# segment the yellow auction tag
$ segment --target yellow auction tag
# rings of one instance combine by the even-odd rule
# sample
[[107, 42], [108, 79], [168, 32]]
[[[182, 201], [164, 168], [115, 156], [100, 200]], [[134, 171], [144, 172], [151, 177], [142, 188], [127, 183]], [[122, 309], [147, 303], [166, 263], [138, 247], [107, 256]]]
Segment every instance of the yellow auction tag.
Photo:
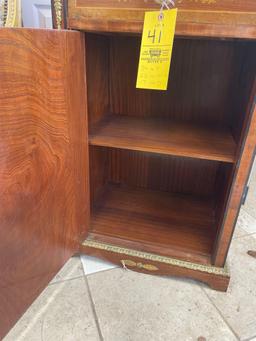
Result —
[[170, 10], [147, 12], [145, 14], [144, 24], [142, 38], [138, 71], [136, 88], [146, 89], [165, 90], [167, 89], [169, 74], [172, 51], [176, 23], [177, 9], [172, 9]]

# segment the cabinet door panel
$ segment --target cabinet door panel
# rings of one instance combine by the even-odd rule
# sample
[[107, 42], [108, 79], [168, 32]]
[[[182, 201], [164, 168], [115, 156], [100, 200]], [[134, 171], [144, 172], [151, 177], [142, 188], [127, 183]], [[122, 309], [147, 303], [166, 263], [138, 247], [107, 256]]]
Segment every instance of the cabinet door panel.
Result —
[[87, 120], [86, 105], [84, 46], [83, 34], [78, 32], [26, 29], [0, 29], [0, 196], [0, 340], [72, 254], [77, 251], [80, 239], [85, 236], [89, 217]]

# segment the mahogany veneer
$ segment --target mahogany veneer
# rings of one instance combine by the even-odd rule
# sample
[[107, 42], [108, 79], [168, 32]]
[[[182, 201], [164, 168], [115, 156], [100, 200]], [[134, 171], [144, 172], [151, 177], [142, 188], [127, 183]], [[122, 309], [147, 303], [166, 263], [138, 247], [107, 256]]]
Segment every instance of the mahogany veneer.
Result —
[[5, 29], [0, 29], [0, 196], [0, 340], [12, 326], [76, 250], [88, 223], [88, 158], [86, 102], [84, 78], [85, 68], [83, 55], [84, 51], [84, 41], [81, 33], [75, 32], [26, 29]]

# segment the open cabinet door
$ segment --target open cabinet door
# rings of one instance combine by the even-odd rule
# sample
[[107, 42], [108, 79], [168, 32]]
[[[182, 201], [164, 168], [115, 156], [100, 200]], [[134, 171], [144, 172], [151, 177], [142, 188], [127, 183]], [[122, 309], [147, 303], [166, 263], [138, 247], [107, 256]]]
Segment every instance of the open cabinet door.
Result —
[[0, 340], [5, 335], [63, 265], [78, 249], [80, 239], [85, 238], [89, 215], [88, 160], [86, 99], [85, 79], [84, 38], [82, 33], [67, 31], [24, 29], [5, 29], [0, 29]]

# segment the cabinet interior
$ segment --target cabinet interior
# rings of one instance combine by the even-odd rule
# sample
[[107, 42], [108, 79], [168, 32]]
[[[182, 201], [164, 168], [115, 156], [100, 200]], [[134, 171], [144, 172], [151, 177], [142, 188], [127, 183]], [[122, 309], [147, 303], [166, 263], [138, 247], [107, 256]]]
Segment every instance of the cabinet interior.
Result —
[[140, 36], [109, 35], [86, 33], [86, 59], [89, 136], [91, 212], [89, 238], [117, 245], [206, 264], [211, 264], [217, 237], [220, 230], [233, 174], [245, 132], [246, 120], [246, 106], [253, 80], [250, 71], [253, 60], [251, 50], [254, 44], [250, 41], [176, 38], [174, 44], [168, 91], [160, 91], [135, 89], [140, 46]]

